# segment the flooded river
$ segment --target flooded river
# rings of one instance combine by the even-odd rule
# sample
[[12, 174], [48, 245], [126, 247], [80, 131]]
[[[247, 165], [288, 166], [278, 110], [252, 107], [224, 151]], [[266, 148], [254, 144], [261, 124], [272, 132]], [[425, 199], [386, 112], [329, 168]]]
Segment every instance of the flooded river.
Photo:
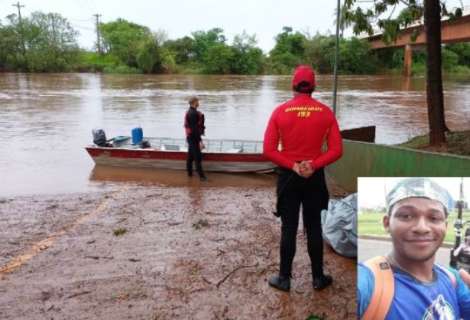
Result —
[[[289, 76], [193, 76], [171, 75], [152, 76], [138, 75], [55, 74], [7, 74], [0, 74], [0, 133], [3, 139], [0, 148], [0, 196], [12, 196], [24, 194], [61, 193], [88, 191], [101, 186], [101, 175], [94, 170], [94, 163], [82, 147], [92, 142], [91, 129], [104, 128], [109, 138], [116, 135], [130, 135], [131, 129], [141, 125], [146, 136], [184, 137], [183, 116], [187, 106], [186, 99], [193, 94], [201, 98], [201, 110], [206, 114], [207, 138], [246, 139], [261, 139], [269, 116], [274, 107], [291, 96]], [[341, 129], [370, 125], [377, 125], [377, 142], [389, 144], [398, 143], [427, 130], [427, 113], [425, 99], [425, 79], [420, 77], [405, 81], [399, 76], [344, 76], [340, 78], [338, 116]], [[467, 128], [470, 121], [470, 79], [464, 80], [445, 80], [446, 115], [449, 127], [455, 130]], [[315, 96], [328, 105], [331, 101], [332, 78], [328, 76], [320, 76], [318, 80], [319, 86]]]

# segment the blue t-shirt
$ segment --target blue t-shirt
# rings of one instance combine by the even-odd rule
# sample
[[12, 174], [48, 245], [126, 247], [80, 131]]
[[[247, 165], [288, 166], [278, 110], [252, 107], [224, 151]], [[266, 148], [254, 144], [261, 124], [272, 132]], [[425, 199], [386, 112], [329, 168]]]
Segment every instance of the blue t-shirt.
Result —
[[[401, 270], [393, 268], [395, 291], [392, 303], [385, 319], [388, 320], [408, 319], [419, 320], [460, 320], [458, 319], [470, 320], [470, 290], [463, 281], [457, 272], [452, 269], [448, 269], [455, 274], [456, 282], [456, 287], [453, 285], [449, 276], [440, 266], [433, 266], [435, 276], [435, 280], [430, 283], [423, 283]], [[361, 318], [370, 302], [374, 287], [374, 280], [373, 273], [364, 264], [359, 264], [358, 269], [357, 292], [358, 312], [359, 318]]]

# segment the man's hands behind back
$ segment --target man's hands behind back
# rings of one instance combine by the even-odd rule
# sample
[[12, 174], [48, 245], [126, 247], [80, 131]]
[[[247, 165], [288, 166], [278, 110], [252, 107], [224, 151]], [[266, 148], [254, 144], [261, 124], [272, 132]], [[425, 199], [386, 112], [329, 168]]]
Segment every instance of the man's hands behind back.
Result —
[[314, 173], [314, 169], [310, 161], [304, 160], [303, 162], [297, 163], [294, 164], [293, 171], [297, 173], [300, 176], [304, 178], [308, 178]]

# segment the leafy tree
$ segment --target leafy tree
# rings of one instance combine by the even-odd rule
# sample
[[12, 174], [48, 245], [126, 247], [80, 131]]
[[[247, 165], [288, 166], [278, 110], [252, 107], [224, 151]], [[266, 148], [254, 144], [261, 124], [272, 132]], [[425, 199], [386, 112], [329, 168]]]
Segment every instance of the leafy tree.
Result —
[[34, 12], [25, 24], [25, 41], [27, 45], [27, 58], [30, 71], [63, 71], [69, 69], [71, 65], [76, 62], [78, 55], [78, 46], [76, 40], [78, 32], [72, 28], [69, 22], [59, 14], [55, 13], [50, 13]]
[[0, 22], [0, 69], [14, 69], [18, 66], [16, 62], [20, 59], [21, 53], [21, 46], [18, 35], [15, 29], [11, 24], [3, 26]]
[[275, 73], [285, 73], [289, 72], [304, 60], [306, 36], [299, 32], [293, 33], [293, 28], [285, 26], [282, 32], [275, 37], [276, 43], [274, 47], [270, 52], [271, 67]]
[[165, 48], [163, 48], [160, 55], [161, 58], [160, 63], [160, 71], [163, 72], [170, 73], [175, 71], [176, 67], [176, 63], [175, 58], [173, 53]]
[[335, 44], [335, 40], [334, 36], [316, 34], [315, 36], [309, 39], [305, 43], [305, 52], [306, 60], [311, 62], [317, 72], [322, 73], [331, 73], [333, 70], [334, 62]]
[[458, 64], [461, 65], [470, 66], [470, 43], [458, 43], [454, 44], [446, 45], [446, 49], [453, 52], [457, 54], [458, 58]]
[[156, 64], [159, 60], [159, 47], [156, 41], [150, 38], [140, 42], [136, 58], [138, 67], [145, 73], [151, 73], [155, 71]]
[[115, 21], [107, 23], [101, 23], [100, 28], [101, 34], [103, 38], [103, 44], [106, 51], [116, 56], [125, 64], [131, 67], [138, 67], [137, 57], [139, 50], [146, 43], [149, 47], [153, 37], [149, 28], [128, 21], [120, 18]]
[[[339, 48], [341, 58], [338, 67], [338, 72], [345, 74], [360, 74], [373, 73], [377, 68], [378, 62], [375, 56], [369, 51], [370, 45], [365, 41], [354, 37], [350, 39], [341, 39]], [[334, 68], [335, 50], [335, 36], [331, 35], [324, 35], [316, 34], [315, 36], [307, 39], [305, 43], [305, 63], [311, 63], [318, 72], [323, 73], [332, 73]]]
[[458, 65], [459, 59], [459, 58], [458, 54], [453, 51], [446, 48], [443, 48], [442, 51], [442, 64], [444, 69], [447, 70], [452, 70], [452, 69], [454, 66]]
[[233, 53], [233, 60], [231, 68], [231, 72], [237, 74], [259, 74], [262, 72], [264, 63], [264, 56], [262, 50], [256, 46], [257, 43], [255, 35], [248, 35], [245, 31], [241, 34], [235, 36], [232, 47]]
[[7, 16], [8, 25], [2, 26], [0, 32], [2, 40], [0, 43], [0, 53], [1, 63], [4, 67], [21, 70], [37, 72], [64, 71], [69, 69], [77, 61], [79, 51], [76, 39], [78, 32], [73, 29], [67, 20], [60, 15], [55, 13], [51, 13], [33, 12], [30, 17], [23, 18], [21, 22], [15, 14]]
[[[424, 16], [424, 21], [427, 44], [427, 67], [426, 71], [428, 114], [430, 133], [430, 145], [439, 145], [446, 142], [445, 131], [448, 130], [445, 121], [442, 84], [441, 55], [441, 16], [450, 16], [451, 18], [461, 16], [462, 10], [457, 10], [454, 12], [449, 12], [446, 7], [445, 1], [433, 0], [380, 0], [374, 1], [371, 8], [365, 9], [357, 5], [358, 0], [346, 0], [344, 4], [344, 11], [343, 15], [344, 25], [353, 25], [353, 30], [356, 34], [365, 31], [372, 35], [372, 21], [377, 19], [377, 25], [384, 31], [383, 36], [384, 41], [394, 41], [401, 30]], [[390, 8], [394, 11], [399, 4], [405, 4], [406, 6], [397, 16], [385, 15]]]
[[275, 39], [276, 39], [276, 44], [271, 53], [275, 54], [279, 52], [285, 52], [287, 51], [297, 56], [302, 56], [305, 50], [305, 43], [306, 37], [302, 33], [298, 32], [293, 33], [293, 28], [285, 26], [282, 33], [278, 34]]
[[169, 51], [173, 53], [175, 62], [178, 64], [185, 64], [191, 61], [195, 56], [195, 40], [188, 36], [174, 40], [170, 40], [165, 43], [165, 46]]
[[232, 49], [228, 46], [222, 43], [219, 43], [208, 48], [204, 57], [204, 72], [211, 74], [227, 74], [231, 73], [231, 65], [234, 57], [234, 53]]
[[0, 45], [5, 56], [5, 64], [8, 68], [17, 69], [25, 71], [29, 71], [28, 70], [26, 55], [24, 36], [24, 24], [25, 26], [24, 19], [21, 24], [16, 14], [11, 14], [6, 17], [8, 24], [2, 28], [2, 40]]
[[173, 54], [166, 49], [163, 45], [166, 38], [166, 34], [162, 32], [158, 32], [139, 43], [139, 46], [136, 59], [138, 67], [145, 73], [159, 73], [170, 70], [174, 69], [174, 61]]
[[[354, 74], [368, 74], [372, 73], [376, 70], [377, 62], [376, 57], [370, 54], [370, 47], [366, 40], [361, 40], [355, 37], [348, 40], [341, 39], [339, 49], [339, 54], [341, 58], [339, 62], [339, 72], [343, 73]], [[335, 61], [331, 58], [332, 63]]]
[[214, 28], [207, 31], [198, 31], [191, 33], [194, 40], [193, 47], [194, 57], [197, 62], [202, 62], [207, 58], [208, 50], [212, 47], [216, 46], [225, 45], [226, 39], [223, 33], [223, 29], [219, 28]]

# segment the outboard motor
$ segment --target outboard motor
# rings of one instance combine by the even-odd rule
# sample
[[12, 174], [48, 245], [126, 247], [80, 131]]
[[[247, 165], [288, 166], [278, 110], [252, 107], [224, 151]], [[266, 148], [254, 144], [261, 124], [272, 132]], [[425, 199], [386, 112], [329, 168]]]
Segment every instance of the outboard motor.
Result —
[[100, 147], [106, 147], [111, 146], [107, 141], [105, 131], [102, 129], [94, 129], [92, 130], [93, 138], [93, 143]]

